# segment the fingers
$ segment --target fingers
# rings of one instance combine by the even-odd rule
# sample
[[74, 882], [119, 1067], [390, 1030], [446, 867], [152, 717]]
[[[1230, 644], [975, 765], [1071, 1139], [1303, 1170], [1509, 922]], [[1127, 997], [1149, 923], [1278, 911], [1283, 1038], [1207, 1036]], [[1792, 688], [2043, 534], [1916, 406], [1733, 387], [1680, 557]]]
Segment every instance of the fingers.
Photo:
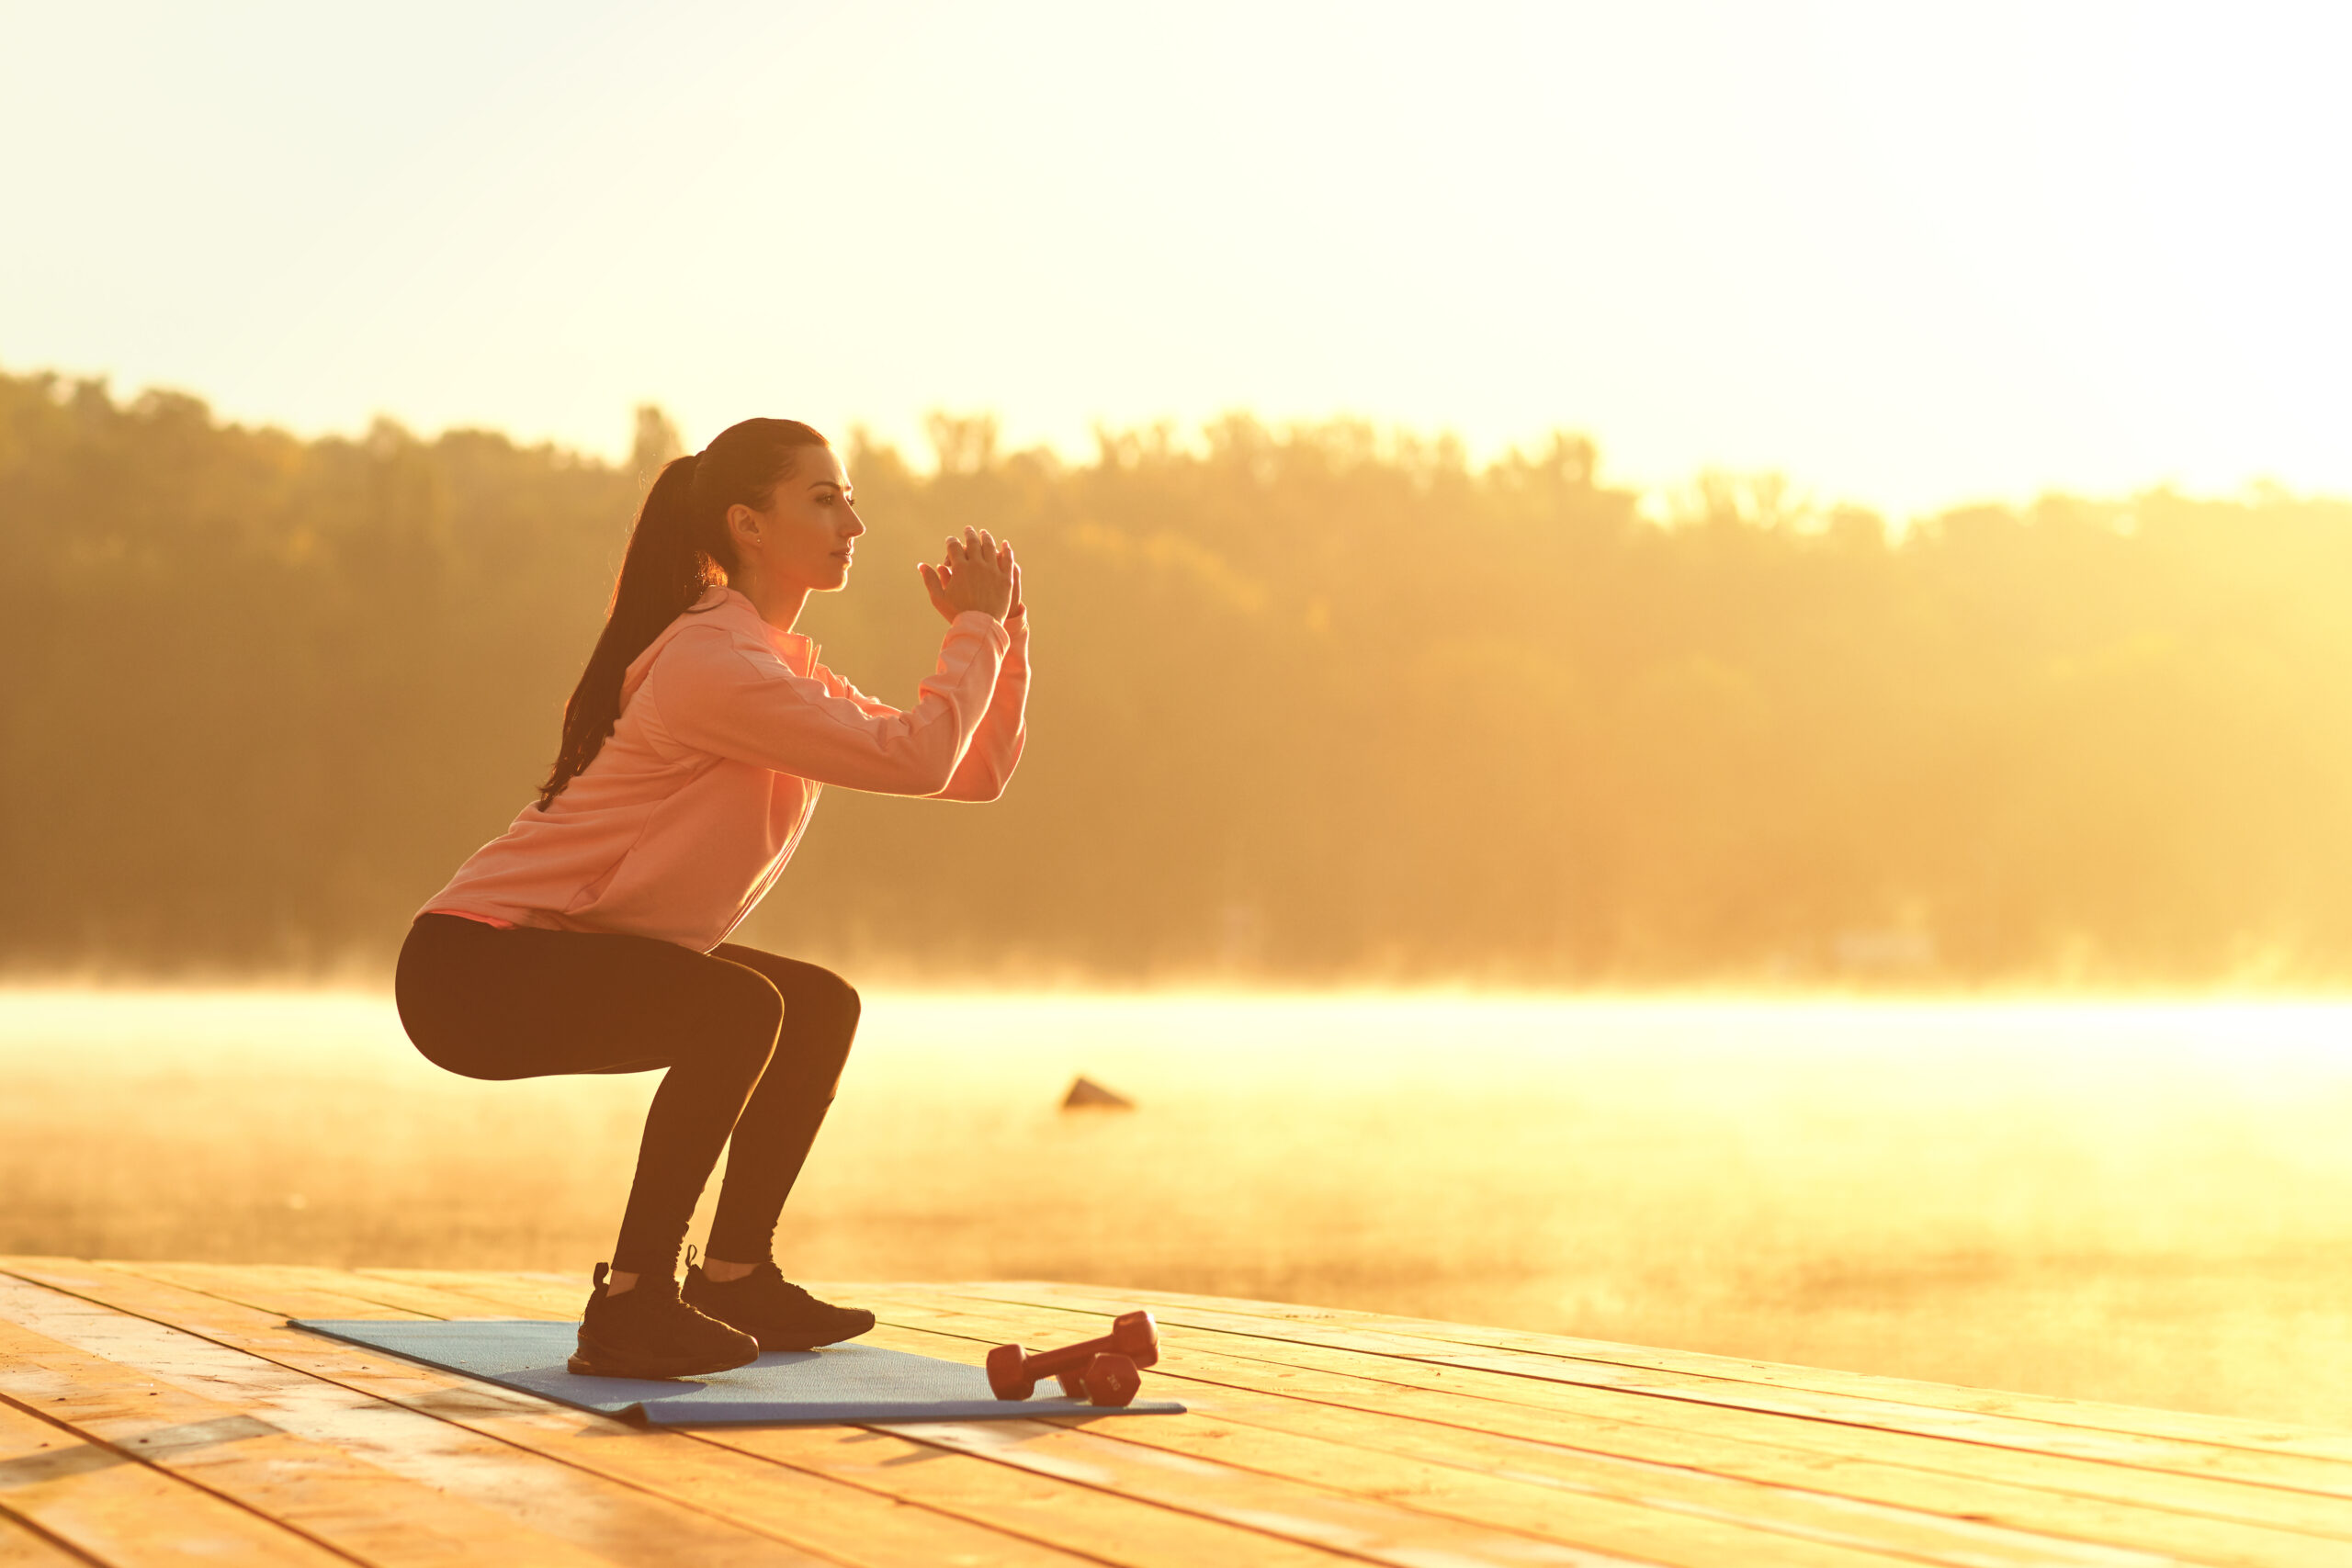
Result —
[[967, 526], [960, 538], [951, 536], [945, 539], [942, 573], [948, 574], [968, 568], [993, 569], [1000, 572], [1011, 572], [1014, 564], [1013, 547], [1009, 540], [1000, 542], [989, 530]]
[[926, 562], [918, 562], [918, 570], [929, 600], [944, 617], [952, 621], [957, 612], [948, 594], [946, 580], [936, 568]]

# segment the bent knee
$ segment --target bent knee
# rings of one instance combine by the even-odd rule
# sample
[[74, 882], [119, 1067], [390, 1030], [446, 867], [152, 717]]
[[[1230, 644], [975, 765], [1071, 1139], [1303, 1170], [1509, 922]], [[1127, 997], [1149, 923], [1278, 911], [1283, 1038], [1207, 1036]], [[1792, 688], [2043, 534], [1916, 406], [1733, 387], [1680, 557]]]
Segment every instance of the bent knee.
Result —
[[787, 1005], [802, 1037], [818, 1055], [828, 1061], [836, 1074], [848, 1054], [861, 1016], [862, 1001], [856, 989], [840, 976], [820, 969], [796, 988]]
[[806, 1027], [824, 1029], [827, 1032], [854, 1031], [860, 1015], [861, 1000], [858, 992], [842, 976], [812, 965], [803, 965], [788, 977], [787, 1008], [797, 1023]]
[[711, 1004], [713, 1014], [710, 1032], [715, 1045], [733, 1055], [739, 1055], [754, 1072], [764, 1067], [776, 1044], [786, 1010], [785, 999], [775, 985], [758, 973], [739, 968], [719, 979], [712, 988]]

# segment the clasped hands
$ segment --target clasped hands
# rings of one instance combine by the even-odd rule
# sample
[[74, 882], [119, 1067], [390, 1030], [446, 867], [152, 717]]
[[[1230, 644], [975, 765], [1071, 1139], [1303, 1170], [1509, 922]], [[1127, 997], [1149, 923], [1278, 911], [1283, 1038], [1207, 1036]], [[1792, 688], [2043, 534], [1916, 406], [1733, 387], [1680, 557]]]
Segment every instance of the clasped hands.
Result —
[[1023, 613], [1020, 570], [1010, 542], [1000, 543], [987, 531], [967, 527], [961, 539], [949, 537], [941, 564], [920, 563], [918, 569], [930, 600], [944, 619], [951, 620], [966, 610], [977, 610], [1002, 623]]

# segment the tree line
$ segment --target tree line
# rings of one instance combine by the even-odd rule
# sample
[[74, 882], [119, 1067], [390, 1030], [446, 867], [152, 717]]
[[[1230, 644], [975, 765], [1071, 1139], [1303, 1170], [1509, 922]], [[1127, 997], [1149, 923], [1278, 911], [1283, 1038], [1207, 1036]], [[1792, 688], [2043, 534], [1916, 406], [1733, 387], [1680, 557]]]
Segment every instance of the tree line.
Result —
[[[1030, 750], [1006, 799], [986, 810], [831, 792], [794, 865], [741, 938], [884, 977], [1132, 980], [2179, 984], [2333, 979], [2352, 953], [2352, 503], [2260, 490], [2222, 501], [2165, 492], [1954, 510], [1894, 532], [1867, 512], [1815, 509], [1772, 481], [1711, 476], [1660, 506], [1603, 480], [1592, 445], [1570, 434], [1475, 466], [1455, 444], [1343, 422], [1276, 428], [1238, 414], [1196, 430], [1103, 431], [1089, 461], [1002, 447], [989, 419], [934, 417], [926, 462], [853, 435], [842, 444], [870, 529], [852, 586], [809, 611], [825, 659], [870, 691], [904, 697], [931, 661], [939, 630], [911, 566], [967, 523], [1012, 537], [1021, 550], [1038, 657]], [[561, 705], [594, 639], [638, 496], [676, 434], [652, 409], [625, 465], [476, 431], [311, 438], [221, 422], [197, 399], [34, 373], [0, 379], [0, 968], [175, 974], [380, 969], [418, 903], [526, 801], [554, 750]]]

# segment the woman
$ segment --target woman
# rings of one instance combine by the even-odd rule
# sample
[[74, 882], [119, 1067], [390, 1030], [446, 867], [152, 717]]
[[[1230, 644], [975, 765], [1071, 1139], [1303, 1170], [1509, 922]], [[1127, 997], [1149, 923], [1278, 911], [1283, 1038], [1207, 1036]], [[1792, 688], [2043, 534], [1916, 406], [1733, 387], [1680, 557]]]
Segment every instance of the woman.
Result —
[[[857, 993], [827, 970], [724, 942], [775, 882], [800, 838], [821, 785], [978, 802], [999, 796], [1023, 747], [1027, 629], [1012, 547], [971, 529], [919, 574], [948, 626], [936, 669], [904, 713], [863, 694], [815, 660], [815, 645], [791, 629], [810, 593], [843, 587], [864, 527], [843, 465], [821, 435], [799, 423], [760, 418], [729, 427], [700, 454], [667, 464], [644, 499], [601, 636], [566, 709], [560, 753], [536, 803], [467, 862], [417, 918], [401, 953], [395, 994], [409, 1037], [437, 1066], [480, 1079], [667, 1069], [646, 1122], [634, 1182], [610, 1265], [598, 1265], [571, 1370], [595, 1376], [684, 1377], [746, 1364], [763, 1350], [805, 1349], [865, 1333], [873, 1314], [823, 1303], [783, 1279], [769, 1252], [777, 1218], [831, 1100], [859, 1016]], [[677, 1257], [697, 1200], [729, 1135], [732, 1145], [704, 1263], [676, 1281]]]

